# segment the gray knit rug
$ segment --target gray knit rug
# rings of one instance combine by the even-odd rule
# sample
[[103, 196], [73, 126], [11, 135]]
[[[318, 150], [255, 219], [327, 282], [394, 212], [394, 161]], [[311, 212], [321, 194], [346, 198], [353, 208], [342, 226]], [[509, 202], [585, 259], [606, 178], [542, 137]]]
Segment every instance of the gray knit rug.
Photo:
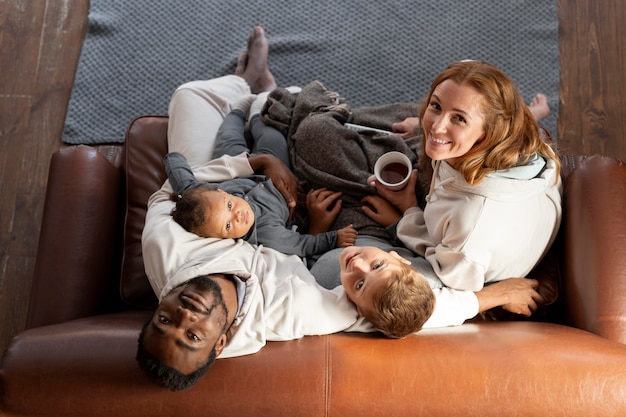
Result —
[[354, 107], [402, 101], [414, 101], [427, 92], [430, 82], [450, 62], [463, 59], [487, 60], [505, 70], [517, 84], [527, 102], [538, 92], [544, 92], [549, 99], [552, 114], [541, 123], [556, 138], [559, 80], [557, 0], [477, 0], [470, 2], [454, 0], [387, 0], [294, 2], [290, 0], [240, 0], [224, 1], [180, 0], [91, 0], [88, 34], [83, 46], [68, 110], [62, 140], [67, 144], [123, 143], [127, 125], [137, 116], [149, 114], [166, 114], [170, 96], [176, 87], [185, 82], [233, 73], [238, 55], [245, 50], [247, 37], [253, 26], [259, 24], [265, 28], [270, 47], [269, 65], [280, 86], [303, 85], [316, 79], [332, 90], [339, 91]]

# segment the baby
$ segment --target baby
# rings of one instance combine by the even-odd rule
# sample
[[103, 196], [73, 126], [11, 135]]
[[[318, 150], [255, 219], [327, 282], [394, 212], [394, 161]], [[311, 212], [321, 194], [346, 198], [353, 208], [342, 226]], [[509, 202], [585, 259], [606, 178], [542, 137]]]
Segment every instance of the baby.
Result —
[[188, 231], [203, 237], [243, 239], [253, 244], [262, 244], [284, 253], [293, 254], [307, 258], [324, 253], [333, 248], [351, 246], [354, 242], [358, 233], [351, 225], [336, 231], [331, 231], [315, 234], [302, 234], [287, 228], [289, 209], [285, 199], [269, 179], [260, 175], [238, 178], [217, 183], [205, 183], [197, 181], [183, 154], [173, 152], [166, 155], [164, 160], [167, 174], [175, 193], [171, 196], [176, 205], [172, 212], [173, 219]]

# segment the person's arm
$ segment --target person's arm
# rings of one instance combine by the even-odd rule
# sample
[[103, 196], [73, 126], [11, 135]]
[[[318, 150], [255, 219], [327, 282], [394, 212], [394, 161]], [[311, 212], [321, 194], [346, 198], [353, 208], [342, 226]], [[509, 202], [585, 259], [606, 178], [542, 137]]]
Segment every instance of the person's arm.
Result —
[[298, 184], [297, 179], [290, 169], [275, 156], [267, 154], [260, 154], [258, 155], [250, 155], [248, 161], [254, 173], [264, 175], [272, 180], [274, 185], [284, 197], [290, 210], [289, 218], [291, 218], [296, 207]]
[[170, 152], [164, 158], [164, 164], [167, 176], [173, 189], [177, 194], [181, 194], [185, 191], [189, 189], [195, 188], [200, 185], [190, 167], [186, 158], [181, 154], [177, 152]]
[[[396, 229], [398, 239], [410, 250], [428, 260], [437, 276], [445, 286], [459, 290], [478, 291], [483, 288], [485, 283], [489, 260], [487, 249], [488, 244], [483, 239], [476, 242], [471, 239], [472, 230], [477, 223], [476, 218], [473, 214], [477, 205], [472, 205], [463, 212], [457, 210], [450, 212], [445, 211], [433, 212], [437, 220], [437, 225], [433, 227], [432, 221], [427, 227], [425, 219], [425, 213], [418, 207], [411, 208], [405, 212]], [[434, 240], [431, 233], [438, 235], [445, 233], [441, 242]]]
[[337, 239], [335, 231], [321, 233], [316, 235], [304, 234], [288, 229], [283, 225], [273, 224], [275, 225], [266, 225], [257, 228], [257, 238], [258, 242], [282, 253], [296, 255], [300, 257], [307, 257], [324, 253], [335, 247]]
[[527, 316], [531, 316], [533, 312], [537, 310], [537, 305], [543, 303], [543, 298], [537, 291], [538, 283], [535, 279], [517, 278], [509, 278], [486, 286], [481, 290], [475, 293], [479, 304], [479, 313], [497, 307], [501, 307], [510, 312]]
[[435, 328], [461, 325], [466, 321], [476, 316], [480, 311], [480, 304], [477, 294], [470, 291], [460, 291], [445, 287], [443, 288], [433, 289], [436, 299], [434, 311], [430, 317], [423, 326], [423, 328]]
[[476, 292], [455, 290], [446, 287], [434, 290], [436, 301], [434, 312], [422, 328], [432, 328], [459, 325], [480, 313], [496, 307], [501, 307], [508, 311], [518, 314], [529, 316], [536, 310], [537, 304], [544, 302], [541, 296], [536, 290], [538, 282], [532, 279], [518, 278], [511, 278], [485, 286], [482, 290]]
[[211, 182], [218, 182], [243, 176], [248, 176], [254, 174], [261, 174], [271, 179], [276, 187], [281, 193], [287, 202], [290, 209], [290, 218], [295, 208], [298, 184], [296, 177], [278, 158], [272, 155], [263, 154], [255, 155], [250, 155], [245, 152], [235, 156], [225, 155], [217, 159], [213, 159], [202, 165], [194, 169], [193, 173], [198, 181]]

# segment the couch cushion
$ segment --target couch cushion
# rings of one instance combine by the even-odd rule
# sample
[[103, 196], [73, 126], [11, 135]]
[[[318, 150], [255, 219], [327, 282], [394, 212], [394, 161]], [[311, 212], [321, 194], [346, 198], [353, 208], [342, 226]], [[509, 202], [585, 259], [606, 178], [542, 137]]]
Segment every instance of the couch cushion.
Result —
[[136, 307], [147, 308], [154, 308], [157, 304], [157, 299], [149, 284], [143, 264], [141, 238], [143, 230], [147, 208], [147, 202], [150, 196], [161, 187], [166, 178], [162, 160], [167, 151], [167, 132], [168, 116], [142, 116], [132, 121], [127, 131], [125, 143], [125, 156], [124, 167], [126, 179], [126, 207], [124, 231], [124, 244], [120, 290], [120, 295], [125, 302]]
[[219, 359], [206, 377], [189, 391], [171, 392], [152, 384], [135, 363], [137, 333], [149, 314], [136, 311], [91, 317], [29, 330], [20, 334], [6, 352], [0, 373], [0, 407], [7, 416], [99, 416], [132, 417], [173, 415], [178, 416], [417, 416], [621, 416], [626, 415], [626, 372], [626, 347], [581, 330], [548, 323], [498, 322], [426, 330], [403, 339], [387, 339], [374, 334], [339, 334], [306, 337], [288, 342], [270, 342], [258, 353], [235, 358]]

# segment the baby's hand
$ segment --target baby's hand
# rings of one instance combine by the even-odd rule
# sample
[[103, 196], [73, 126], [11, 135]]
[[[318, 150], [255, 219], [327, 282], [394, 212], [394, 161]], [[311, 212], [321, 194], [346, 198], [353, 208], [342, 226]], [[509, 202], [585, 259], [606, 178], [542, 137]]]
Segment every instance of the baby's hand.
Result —
[[336, 248], [344, 248], [349, 246], [353, 246], [356, 240], [358, 233], [353, 227], [352, 225], [347, 226], [341, 229], [337, 230], [337, 241]]

